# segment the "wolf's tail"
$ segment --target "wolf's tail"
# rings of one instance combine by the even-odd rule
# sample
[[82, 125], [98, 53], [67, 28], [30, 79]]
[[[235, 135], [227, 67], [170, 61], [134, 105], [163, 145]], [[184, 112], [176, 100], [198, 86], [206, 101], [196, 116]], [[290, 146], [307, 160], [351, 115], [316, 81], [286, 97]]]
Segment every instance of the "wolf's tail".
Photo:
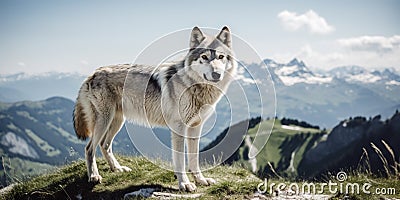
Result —
[[89, 137], [90, 137], [91, 133], [91, 128], [90, 130], [91, 123], [94, 119], [94, 112], [92, 108], [92, 104], [88, 98], [89, 91], [88, 91], [90, 87], [87, 80], [82, 84], [82, 85], [80, 89], [74, 109], [73, 116], [73, 121], [74, 127], [76, 134], [79, 139], [84, 140]]

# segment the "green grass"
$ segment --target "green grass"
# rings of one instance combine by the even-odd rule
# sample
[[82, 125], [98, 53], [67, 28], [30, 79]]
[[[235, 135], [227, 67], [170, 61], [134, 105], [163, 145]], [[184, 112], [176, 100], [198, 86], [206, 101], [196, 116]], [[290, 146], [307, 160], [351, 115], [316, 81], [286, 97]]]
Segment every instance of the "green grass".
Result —
[[46, 125], [58, 132], [64, 137], [71, 142], [78, 144], [83, 144], [87, 143], [83, 141], [78, 139], [76, 136], [68, 132], [60, 127], [58, 127], [54, 125], [50, 122], [47, 122]]
[[47, 144], [49, 143], [38, 136], [32, 131], [28, 129], [25, 129], [26, 134], [35, 142], [37, 146], [41, 148], [45, 153], [46, 151], [46, 155], [50, 157], [52, 156], [56, 156], [60, 154], [61, 154], [61, 152], [60, 150], [55, 148], [49, 144]]

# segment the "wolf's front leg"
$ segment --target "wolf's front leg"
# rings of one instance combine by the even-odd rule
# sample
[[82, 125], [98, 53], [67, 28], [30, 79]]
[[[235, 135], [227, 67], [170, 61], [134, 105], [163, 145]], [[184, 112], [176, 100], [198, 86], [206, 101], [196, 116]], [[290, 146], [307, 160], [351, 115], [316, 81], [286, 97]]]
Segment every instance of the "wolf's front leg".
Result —
[[173, 153], [172, 151], [174, 171], [176, 176], [177, 176], [179, 187], [179, 189], [191, 192], [195, 190], [196, 190], [196, 188], [195, 184], [190, 182], [185, 170], [185, 153], [184, 142], [184, 138], [183, 136], [176, 133], [172, 132], [172, 145]]
[[192, 128], [188, 128], [187, 134], [188, 154], [189, 170], [193, 175], [194, 178], [197, 184], [198, 183], [204, 185], [209, 185], [217, 183], [214, 179], [210, 178], [206, 178], [203, 176], [199, 166], [199, 141], [201, 133], [201, 125]]

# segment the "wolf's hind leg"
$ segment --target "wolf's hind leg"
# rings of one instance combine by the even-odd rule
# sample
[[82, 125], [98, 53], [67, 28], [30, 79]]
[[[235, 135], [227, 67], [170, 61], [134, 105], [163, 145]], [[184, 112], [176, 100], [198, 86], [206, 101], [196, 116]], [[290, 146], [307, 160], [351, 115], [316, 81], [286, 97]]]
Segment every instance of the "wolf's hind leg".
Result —
[[107, 131], [105, 136], [102, 139], [100, 143], [100, 148], [102, 152], [103, 155], [107, 161], [112, 171], [121, 171], [119, 172], [127, 171], [131, 171], [131, 169], [130, 168], [125, 166], [121, 166], [117, 160], [114, 156], [112, 150], [112, 143], [115, 137], [122, 127], [124, 122], [124, 120], [123, 116], [121, 112], [117, 112], [114, 117]]
[[95, 153], [96, 155], [96, 150], [97, 146], [106, 133], [107, 130], [110, 123], [110, 118], [114, 114], [106, 116], [97, 114], [100, 116], [96, 119], [92, 136], [91, 140], [90, 140], [85, 149], [85, 154], [86, 158], [89, 181], [90, 182], [97, 182], [101, 183], [102, 178], [99, 174], [96, 162]]

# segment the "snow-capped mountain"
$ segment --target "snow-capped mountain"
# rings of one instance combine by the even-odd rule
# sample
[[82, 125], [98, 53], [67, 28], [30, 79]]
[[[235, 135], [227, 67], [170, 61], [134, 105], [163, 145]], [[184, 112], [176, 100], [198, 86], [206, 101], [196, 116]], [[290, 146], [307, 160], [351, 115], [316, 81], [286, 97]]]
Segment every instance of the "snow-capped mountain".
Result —
[[284, 85], [289, 86], [299, 83], [317, 84], [328, 83], [332, 81], [331, 77], [322, 76], [322, 75], [314, 73], [305, 65], [303, 61], [299, 61], [299, 60], [295, 58], [286, 64], [280, 64], [268, 59], [264, 60], [264, 62], [271, 70], [275, 74], [279, 79]]
[[32, 74], [21, 73], [9, 75], [0, 75], [0, 102], [12, 102], [28, 100], [32, 100], [34, 101], [46, 99], [50, 97], [56, 96], [60, 96], [65, 97], [69, 99], [75, 99], [80, 85], [83, 81], [86, 76], [80, 74], [74, 73], [67, 73], [47, 72], [49, 73], [38, 74], [30, 75]]
[[51, 72], [44, 72], [46, 73], [37, 74], [17, 73], [16, 74], [2, 75], [0, 73], [0, 84], [3, 84], [9, 82], [13, 82], [23, 80], [41, 80], [50, 78], [53, 79], [59, 79], [77, 77], [84, 77], [86, 76], [81, 74], [75, 73], [69, 73]]
[[400, 86], [400, 76], [398, 72], [394, 69], [386, 69], [381, 72], [380, 73], [384, 80], [387, 80], [386, 84], [389, 85], [395, 85]]
[[296, 84], [302, 83], [309, 84], [327, 84], [332, 83], [333, 80], [344, 81], [351, 83], [376, 83], [390, 85], [400, 85], [400, 73], [395, 70], [396, 69], [387, 68], [383, 70], [369, 70], [360, 66], [345, 66], [337, 67], [333, 69], [328, 71], [324, 71], [314, 72], [309, 69], [304, 62], [295, 58], [287, 63], [278, 63], [270, 59], [266, 59], [263, 61], [268, 68], [275, 83], [278, 84], [282, 84], [286, 86], [292, 86]]
[[382, 83], [388, 85], [400, 85], [400, 77], [396, 71], [395, 69], [391, 69], [387, 68], [385, 69], [380, 71], [376, 70], [368, 70], [362, 67], [358, 66], [344, 66], [342, 67], [338, 67], [331, 70], [327, 72], [327, 74], [338, 79], [346, 80], [347, 82], [364, 83]]
[[366, 71], [363, 67], [357, 66], [353, 65], [355, 66], [347, 66], [337, 67], [327, 72], [326, 73], [332, 76], [336, 77], [340, 79], [345, 78], [351, 76], [362, 74], [366, 73]]

